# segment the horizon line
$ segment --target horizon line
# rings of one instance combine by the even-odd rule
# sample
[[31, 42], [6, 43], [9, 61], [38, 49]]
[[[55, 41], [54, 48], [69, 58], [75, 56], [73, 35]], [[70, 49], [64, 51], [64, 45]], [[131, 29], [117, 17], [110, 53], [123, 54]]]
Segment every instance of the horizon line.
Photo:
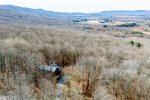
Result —
[[94, 12], [86, 12], [74, 11], [70, 12], [72, 11], [61, 11], [49, 10], [41, 8], [34, 8], [25, 6], [21, 6], [9, 4], [0, 4], [0, 6], [13, 6], [23, 8], [33, 9], [36, 10], [42, 10], [50, 12], [54, 12], [63, 13], [78, 13], [91, 14], [104, 12], [115, 11], [150, 11], [150, 10], [139, 9], [135, 10], [123, 9], [117, 10], [119, 9], [114, 10], [116, 9], [109, 10], [105, 10], [97, 12], [93, 11]]

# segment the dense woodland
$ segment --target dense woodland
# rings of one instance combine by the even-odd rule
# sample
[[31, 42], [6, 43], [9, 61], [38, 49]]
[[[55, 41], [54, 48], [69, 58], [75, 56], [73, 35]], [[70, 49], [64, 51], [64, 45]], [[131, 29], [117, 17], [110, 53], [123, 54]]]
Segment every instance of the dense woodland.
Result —
[[[150, 87], [149, 84], [150, 59], [149, 40], [140, 38], [119, 38], [103, 35], [88, 33], [81, 31], [77, 31], [66, 29], [58, 28], [54, 28], [34, 26], [13, 26], [1, 25], [0, 28], [1, 32], [0, 49], [0, 80], [0, 94], [3, 96], [15, 96], [21, 99], [29, 98], [31, 99], [35, 98], [46, 99], [55, 99], [56, 95], [57, 86], [55, 87], [51, 79], [44, 78], [44, 76], [37, 71], [36, 66], [43, 64], [50, 64], [54, 62], [58, 62], [64, 68], [71, 68], [74, 70], [63, 72], [72, 76], [69, 87], [65, 87], [63, 93], [62, 98], [75, 99], [81, 100], [85, 98], [92, 98], [96, 100], [121, 100], [119, 99], [128, 100], [148, 100], [150, 95], [149, 92]], [[141, 42], [143, 46], [138, 47], [136, 43]]]

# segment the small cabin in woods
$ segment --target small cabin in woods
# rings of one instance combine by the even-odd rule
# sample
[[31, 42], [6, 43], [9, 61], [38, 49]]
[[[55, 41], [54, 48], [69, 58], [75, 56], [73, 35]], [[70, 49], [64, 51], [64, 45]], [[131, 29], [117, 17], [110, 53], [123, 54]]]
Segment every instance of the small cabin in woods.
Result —
[[53, 64], [49, 66], [47, 65], [40, 65], [38, 68], [39, 71], [44, 74], [49, 74], [54, 77], [58, 77], [61, 76], [61, 70], [62, 70], [60, 66], [57, 64]]

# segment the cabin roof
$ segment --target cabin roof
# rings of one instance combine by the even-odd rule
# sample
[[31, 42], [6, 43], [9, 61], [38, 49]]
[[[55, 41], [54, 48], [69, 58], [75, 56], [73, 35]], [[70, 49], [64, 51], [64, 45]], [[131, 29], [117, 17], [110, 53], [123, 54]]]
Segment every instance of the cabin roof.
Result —
[[60, 69], [60, 66], [57, 64], [53, 64], [49, 66], [47, 65], [43, 65], [39, 66], [39, 69], [42, 70], [54, 72], [57, 70], [55, 69]]

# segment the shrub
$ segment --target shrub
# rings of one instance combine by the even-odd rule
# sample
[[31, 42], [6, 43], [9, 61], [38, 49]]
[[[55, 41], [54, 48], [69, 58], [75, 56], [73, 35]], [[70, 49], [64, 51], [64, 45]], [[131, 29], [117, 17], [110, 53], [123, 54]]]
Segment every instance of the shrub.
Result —
[[129, 42], [133, 47], [135, 43], [134, 42], [134, 41], [131, 41]]
[[108, 25], [103, 25], [104, 28], [108, 27]]
[[81, 22], [87, 22], [89, 20], [87, 19], [81, 19]]
[[139, 48], [140, 48], [144, 45], [142, 43], [138, 42], [130, 41], [129, 44], [131, 44], [133, 47], [134, 45]]
[[133, 31], [132, 34], [136, 34], [143, 35], [143, 33], [138, 31]]
[[91, 27], [83, 27], [83, 29], [89, 30], [93, 30], [92, 29]]
[[74, 22], [81, 22], [78, 20], [71, 20]]
[[138, 42], [137, 44], [136, 42], [136, 47], [141, 48], [143, 45], [142, 44]]
[[123, 27], [134, 27], [138, 25], [135, 23], [126, 23], [124, 24], [118, 25], [116, 26]]

